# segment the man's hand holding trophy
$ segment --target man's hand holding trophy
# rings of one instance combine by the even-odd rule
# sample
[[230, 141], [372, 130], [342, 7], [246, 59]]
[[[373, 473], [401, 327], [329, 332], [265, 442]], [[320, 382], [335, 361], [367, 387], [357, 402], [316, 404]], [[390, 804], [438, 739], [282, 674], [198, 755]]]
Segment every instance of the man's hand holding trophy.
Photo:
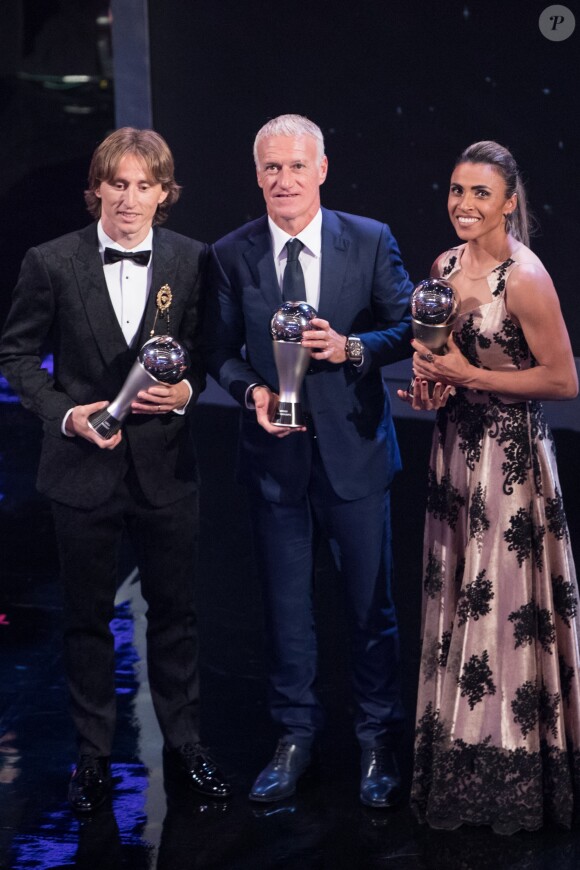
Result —
[[310, 323], [317, 315], [316, 310], [305, 302], [285, 302], [274, 314], [270, 322], [270, 332], [273, 343], [273, 350], [279, 381], [279, 391], [277, 408], [271, 423], [275, 426], [287, 428], [304, 428], [305, 420], [300, 395], [303, 380], [310, 362], [311, 352], [301, 344], [303, 332], [311, 328]]
[[169, 335], [158, 335], [148, 340], [142, 347], [131, 369], [121, 390], [113, 402], [106, 407], [90, 415], [87, 421], [90, 428], [102, 439], [109, 440], [120, 430], [125, 419], [131, 412], [133, 403], [141, 391], [148, 389], [152, 386], [162, 384], [173, 385], [182, 380], [189, 365], [189, 356], [186, 348]]

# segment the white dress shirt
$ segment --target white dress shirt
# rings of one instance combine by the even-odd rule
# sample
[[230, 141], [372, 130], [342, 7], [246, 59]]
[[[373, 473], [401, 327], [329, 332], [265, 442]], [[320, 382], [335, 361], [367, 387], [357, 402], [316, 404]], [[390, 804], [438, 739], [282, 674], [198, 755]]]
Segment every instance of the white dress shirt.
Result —
[[128, 259], [104, 265], [104, 251], [106, 247], [124, 252], [128, 250], [111, 239], [103, 229], [101, 221], [99, 221], [97, 228], [99, 243], [99, 251], [103, 259], [104, 274], [113, 308], [127, 343], [130, 346], [140, 328], [151, 285], [151, 274], [153, 255], [153, 233], [152, 228], [141, 243], [129, 252], [134, 253], [144, 250], [151, 250], [151, 257], [147, 266], [138, 265]]
[[291, 236], [275, 224], [272, 219], [268, 217], [275, 266], [280, 288], [282, 288], [282, 282], [287, 260], [287, 250], [285, 246], [290, 239], [295, 238], [302, 242], [304, 246], [299, 255], [299, 261], [303, 270], [306, 292], [306, 302], [317, 310], [320, 296], [321, 252], [322, 213], [320, 209], [308, 225], [295, 237]]
[[[279, 284], [281, 290], [287, 259], [286, 243], [291, 239], [296, 237], [304, 246], [299, 255], [299, 260], [303, 270], [306, 293], [306, 302], [317, 311], [320, 295], [321, 250], [322, 214], [320, 209], [308, 225], [295, 237], [291, 236], [275, 224], [273, 220], [268, 216], [274, 263]], [[247, 388], [245, 396], [245, 406], [251, 410], [255, 407], [251, 397], [252, 390], [260, 384], [254, 383]]]

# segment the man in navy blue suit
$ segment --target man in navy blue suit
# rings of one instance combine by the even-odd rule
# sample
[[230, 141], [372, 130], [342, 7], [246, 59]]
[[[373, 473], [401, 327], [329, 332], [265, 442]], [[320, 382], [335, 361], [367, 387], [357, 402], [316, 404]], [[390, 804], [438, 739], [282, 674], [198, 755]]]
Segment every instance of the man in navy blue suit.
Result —
[[[257, 179], [266, 200], [267, 214], [219, 240], [212, 248], [205, 340], [209, 371], [242, 407], [238, 478], [248, 486], [257, 560], [263, 585], [270, 658], [270, 710], [282, 733], [272, 760], [258, 776], [249, 795], [252, 801], [271, 802], [290, 796], [311, 763], [313, 743], [323, 724], [323, 712], [314, 690], [317, 660], [312, 601], [313, 545], [319, 532], [326, 536], [345, 583], [349, 615], [357, 736], [362, 750], [361, 801], [373, 807], [390, 807], [400, 799], [400, 777], [394, 752], [403, 724], [399, 671], [398, 629], [391, 591], [392, 566], [389, 488], [401, 462], [380, 367], [410, 355], [409, 299], [412, 288], [390, 229], [377, 221], [320, 208], [320, 186], [326, 178], [328, 165], [321, 129], [302, 115], [283, 115], [268, 122], [257, 134], [254, 147]], [[301, 342], [312, 354], [302, 393], [308, 424], [298, 429], [272, 425], [277, 403], [278, 380], [269, 330], [270, 319], [281, 304], [289, 241], [298, 238], [301, 297], [319, 312]]]

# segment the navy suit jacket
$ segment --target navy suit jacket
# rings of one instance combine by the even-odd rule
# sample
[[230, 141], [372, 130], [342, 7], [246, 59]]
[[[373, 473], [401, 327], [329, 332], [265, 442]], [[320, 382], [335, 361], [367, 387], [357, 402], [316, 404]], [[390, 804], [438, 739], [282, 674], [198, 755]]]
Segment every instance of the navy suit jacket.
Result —
[[[337, 495], [346, 500], [354, 500], [388, 487], [401, 462], [380, 367], [411, 355], [409, 299], [412, 286], [401, 259], [398, 246], [387, 226], [374, 220], [322, 209], [321, 279], [318, 312], [338, 333], [361, 335], [365, 348], [364, 365], [358, 369], [348, 362], [340, 365], [312, 360], [303, 384], [325, 470]], [[289, 504], [305, 494], [310, 474], [311, 440], [305, 432], [279, 439], [265, 432], [257, 423], [255, 412], [244, 407], [247, 386], [262, 382], [275, 391], [279, 390], [269, 328], [270, 319], [281, 303], [281, 293], [274, 266], [267, 216], [263, 216], [219, 240], [211, 249], [204, 342], [209, 373], [243, 406], [238, 461], [238, 478], [262, 494], [267, 500]]]
[[[198, 345], [200, 279], [208, 251], [203, 244], [164, 229], [154, 228], [152, 284], [140, 331], [132, 347], [128, 347], [115, 314], [105, 280], [95, 224], [29, 250], [25, 256], [0, 345], [0, 369], [25, 406], [43, 419], [44, 433], [37, 484], [40, 491], [55, 500], [78, 508], [93, 508], [107, 501], [131, 461], [144, 493], [152, 505], [161, 506], [181, 499], [197, 487], [198, 475], [190, 428], [190, 414], [130, 415], [124, 424], [122, 442], [113, 450], [100, 449], [81, 437], [68, 438], [61, 433], [62, 420], [70, 408], [116, 397], [143, 343], [148, 339], [155, 319], [157, 290], [169, 283], [173, 296], [168, 330], [166, 320], [156, 320], [156, 334], [170, 333], [188, 347], [192, 361], [188, 374], [193, 394], [187, 410], [191, 409], [204, 383], [204, 372]], [[44, 351], [54, 352], [54, 376], [40, 366]]]

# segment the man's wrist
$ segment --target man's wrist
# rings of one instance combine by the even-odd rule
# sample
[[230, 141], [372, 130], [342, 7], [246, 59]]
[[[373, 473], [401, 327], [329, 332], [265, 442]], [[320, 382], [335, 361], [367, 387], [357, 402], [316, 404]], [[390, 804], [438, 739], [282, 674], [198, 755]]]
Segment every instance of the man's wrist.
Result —
[[70, 408], [65, 415], [62, 422], [61, 427], [61, 433], [65, 436], [71, 438], [76, 437], [76, 433], [74, 429], [74, 425], [72, 419], [71, 419], [74, 408]]
[[186, 379], [181, 382], [183, 386], [187, 391], [187, 395], [184, 399], [183, 403], [178, 407], [175, 408], [173, 412], [179, 415], [184, 415], [193, 395], [193, 390], [191, 384]]
[[256, 383], [252, 384], [247, 388], [245, 396], [245, 407], [252, 410], [255, 409], [255, 404], [253, 398], [253, 394], [255, 389], [260, 388], [269, 389], [266, 384]]

